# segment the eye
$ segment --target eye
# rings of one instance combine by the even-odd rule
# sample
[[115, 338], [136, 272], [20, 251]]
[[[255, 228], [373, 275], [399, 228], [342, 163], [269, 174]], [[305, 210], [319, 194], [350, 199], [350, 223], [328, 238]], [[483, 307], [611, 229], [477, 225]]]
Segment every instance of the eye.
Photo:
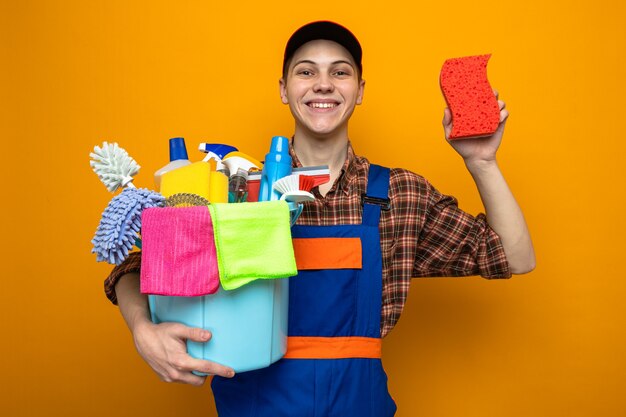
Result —
[[333, 74], [338, 77], [342, 77], [343, 78], [351, 76], [351, 72], [347, 71], [349, 70], [341, 69], [337, 69], [339, 70], [335, 70]]
[[312, 71], [307, 69], [301, 69], [303, 70], [299, 70], [295, 73], [298, 75], [306, 76], [307, 77], [313, 75]]

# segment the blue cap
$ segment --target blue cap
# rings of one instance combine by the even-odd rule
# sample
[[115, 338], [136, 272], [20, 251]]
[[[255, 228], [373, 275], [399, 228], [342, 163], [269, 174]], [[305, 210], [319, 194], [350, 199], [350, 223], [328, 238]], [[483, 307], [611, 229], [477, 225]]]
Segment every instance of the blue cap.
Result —
[[176, 138], [171, 138], [169, 141], [170, 161], [181, 160], [188, 160], [188, 156], [184, 140], [181, 136]]
[[270, 152], [279, 153], [284, 153], [288, 154], [289, 150], [289, 140], [287, 137], [281, 136], [275, 136], [273, 137], [272, 138], [270, 148]]

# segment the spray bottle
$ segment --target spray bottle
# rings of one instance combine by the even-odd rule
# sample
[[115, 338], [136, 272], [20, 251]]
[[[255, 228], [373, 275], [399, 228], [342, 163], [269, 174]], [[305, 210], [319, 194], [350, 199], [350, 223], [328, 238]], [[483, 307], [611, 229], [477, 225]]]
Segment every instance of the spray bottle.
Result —
[[226, 165], [230, 172], [230, 176], [235, 175], [240, 168], [246, 171], [251, 172], [257, 171], [261, 169], [263, 165], [262, 163], [249, 155], [242, 152], [231, 152], [225, 155], [222, 160], [223, 164]]
[[229, 199], [228, 189], [229, 185], [228, 184], [230, 173], [228, 167], [224, 164], [222, 160], [226, 154], [237, 151], [237, 148], [224, 144], [218, 144], [200, 143], [199, 148], [200, 151], [206, 153], [206, 155], [203, 161], [208, 163], [211, 159], [216, 162], [216, 171], [210, 175], [210, 190], [209, 201], [212, 203], [226, 203]]
[[272, 140], [269, 153], [266, 154], [262, 173], [258, 200], [263, 201], [278, 200], [281, 194], [274, 190], [273, 186], [276, 181], [291, 174], [292, 168], [292, 159], [289, 153], [289, 139], [281, 136], [274, 136]]
[[230, 176], [229, 182], [228, 195], [228, 203], [237, 203], [246, 202], [247, 198], [248, 190], [247, 184], [248, 176], [248, 171], [242, 168], [238, 168], [237, 172]]

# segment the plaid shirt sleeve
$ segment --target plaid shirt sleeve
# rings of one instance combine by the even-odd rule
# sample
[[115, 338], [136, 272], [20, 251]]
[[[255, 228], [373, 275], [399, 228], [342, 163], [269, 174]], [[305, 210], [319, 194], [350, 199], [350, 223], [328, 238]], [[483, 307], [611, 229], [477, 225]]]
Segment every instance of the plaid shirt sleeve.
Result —
[[447, 277], [479, 275], [488, 278], [507, 278], [512, 276], [499, 238], [488, 225], [485, 216], [481, 214], [475, 217], [459, 209], [455, 198], [441, 194], [424, 178], [410, 171], [403, 169], [395, 168], [391, 170], [389, 196], [391, 203], [391, 210], [382, 212], [380, 228], [383, 257], [383, 299], [381, 323], [381, 333], [384, 337], [396, 324], [403, 310], [409, 290], [411, 277]]
[[117, 298], [115, 290], [115, 286], [121, 277], [126, 274], [140, 271], [141, 263], [141, 252], [133, 252], [120, 264], [114, 267], [109, 276], [105, 279], [104, 284], [105, 293], [107, 297], [113, 304], [117, 305]]
[[453, 197], [441, 194], [427, 180], [420, 178], [417, 185], [423, 188], [422, 199], [418, 204], [421, 208], [418, 218], [420, 223], [419, 232], [412, 275], [418, 277], [446, 276], [451, 277], [479, 275], [485, 278], [510, 278], [511, 272], [499, 237], [489, 226], [485, 215], [481, 213], [475, 217], [459, 209], [457, 200]]

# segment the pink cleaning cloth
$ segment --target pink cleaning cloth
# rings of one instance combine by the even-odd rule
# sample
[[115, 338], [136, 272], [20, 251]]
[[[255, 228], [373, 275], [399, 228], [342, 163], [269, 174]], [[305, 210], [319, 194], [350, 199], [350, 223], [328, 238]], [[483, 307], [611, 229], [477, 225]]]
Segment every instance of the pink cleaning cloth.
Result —
[[142, 212], [141, 236], [142, 240], [141, 293], [174, 296], [200, 296], [215, 293], [219, 286], [219, 274], [212, 222], [207, 206], [150, 208]]

